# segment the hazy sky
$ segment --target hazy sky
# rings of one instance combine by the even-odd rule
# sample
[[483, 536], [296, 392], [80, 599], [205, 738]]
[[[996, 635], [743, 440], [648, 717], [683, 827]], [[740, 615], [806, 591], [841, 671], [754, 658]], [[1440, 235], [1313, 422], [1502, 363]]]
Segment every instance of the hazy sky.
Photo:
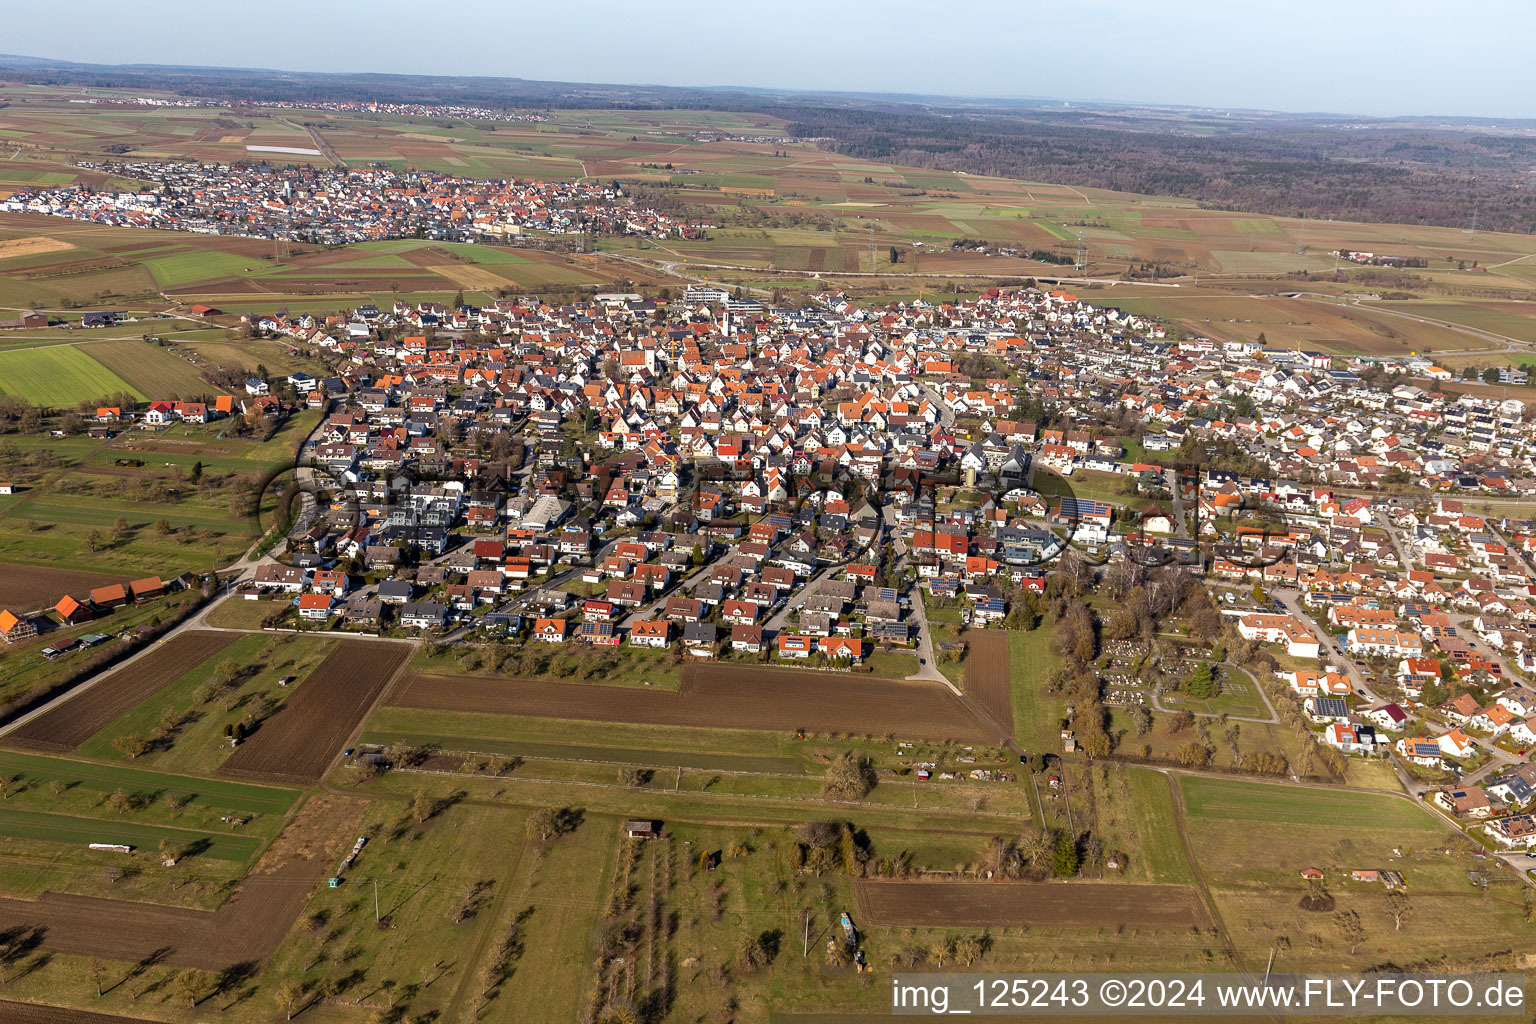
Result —
[[1425, 0], [1051, 0], [789, 0], [750, 4], [734, 0], [539, 0], [454, 0], [440, 4], [409, 0], [265, 0], [261, 2], [146, 0], [126, 7], [118, 0], [73, 0], [63, 8], [39, 3], [13, 4], [5, 16], [0, 51], [100, 63], [155, 63], [345, 71], [495, 75], [549, 80], [708, 86], [722, 85], [1101, 100], [1372, 114], [1445, 114], [1536, 118], [1536, 4], [1531, 0], [1486, 0], [1459, 5]]

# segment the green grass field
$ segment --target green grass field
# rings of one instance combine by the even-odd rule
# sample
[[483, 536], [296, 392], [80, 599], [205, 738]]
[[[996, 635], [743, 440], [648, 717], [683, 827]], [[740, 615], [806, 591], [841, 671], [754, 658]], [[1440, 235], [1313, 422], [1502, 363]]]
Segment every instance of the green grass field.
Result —
[[188, 806], [195, 804], [222, 813], [280, 815], [289, 811], [299, 794], [295, 790], [233, 781], [204, 779], [145, 770], [123, 765], [110, 765], [75, 759], [0, 750], [0, 772], [8, 776], [20, 775], [32, 788], [28, 792], [42, 796], [41, 784], [48, 784], [50, 798], [57, 799], [51, 785], [56, 780], [63, 784], [63, 793], [78, 789], [86, 793], [103, 794], [122, 789], [165, 797], [181, 797]]
[[0, 835], [18, 839], [27, 839], [79, 845], [94, 843], [126, 844], [142, 849], [155, 850], [162, 839], [181, 845], [194, 844], [200, 851], [199, 856], [238, 863], [248, 861], [260, 847], [261, 841], [257, 836], [234, 836], [141, 824], [122, 820], [83, 818], [0, 807]]
[[27, 350], [0, 352], [0, 393], [18, 395], [33, 403], [53, 407], [72, 407], [81, 401], [92, 401], [116, 392], [128, 392], [143, 400], [149, 397], [79, 348], [52, 346]]
[[[305, 912], [322, 915], [323, 929], [296, 928], [273, 955], [267, 971], [276, 978], [313, 978], [317, 965], [333, 976], [358, 968], [365, 978], [348, 996], [363, 996], [389, 978], [390, 999], [409, 1004], [412, 1020], [464, 1020], [468, 1006], [457, 999], [461, 988], [476, 992], [481, 938], [507, 926], [507, 917], [536, 900], [546, 907], [540, 921], [552, 929], [571, 903], [597, 904], [591, 887], [600, 881], [600, 871], [579, 870], [574, 888], [543, 885], [530, 889], [529, 870], [541, 862], [525, 848], [524, 816], [513, 809], [456, 804], [419, 823], [404, 805], [380, 801], [368, 807], [359, 832], [373, 837], [340, 887], [317, 889]], [[393, 922], [390, 928], [375, 923], [374, 884], [381, 914]], [[528, 956], [545, 942], [537, 933], [528, 935]], [[585, 962], [587, 931], [582, 928], [580, 951]], [[327, 955], [332, 951], [352, 950], [345, 960]], [[596, 832], [600, 825], [588, 822], [577, 830]], [[462, 918], [457, 911], [468, 903], [472, 911]], [[563, 855], [558, 843], [549, 861]], [[547, 987], [553, 979], [529, 979]], [[562, 976], [564, 986], [579, 979]]]
[[1055, 752], [1060, 750], [1060, 722], [1065, 713], [1065, 701], [1058, 697], [1047, 696], [1043, 691], [1044, 679], [1057, 663], [1057, 658], [1051, 648], [1050, 633], [1043, 627], [1030, 632], [1014, 631], [1009, 632], [1009, 656], [1015, 737], [1022, 746], [1031, 751]]
[[255, 266], [264, 266], [260, 261], [238, 255], [211, 250], [196, 250], [148, 258], [143, 263], [159, 285], [173, 287], [197, 281], [246, 273]]
[[176, 346], [170, 350], [138, 341], [112, 341], [90, 345], [86, 350], [90, 356], [129, 383], [131, 387], [157, 399], [190, 399], [227, 393], [204, 380], [198, 367], [173, 353], [183, 346]]
[[1392, 829], [1428, 832], [1443, 832], [1442, 826], [1428, 813], [1401, 799], [1356, 792], [1186, 776], [1179, 780], [1189, 817], [1305, 825], [1333, 825], [1348, 821], [1361, 828]]
[[1183, 845], [1177, 833], [1175, 814], [1168, 777], [1159, 772], [1140, 769], [1099, 766], [1083, 770], [1093, 773], [1098, 834], [1106, 847], [1123, 851], [1129, 856], [1124, 878], [1128, 880], [1158, 883], [1187, 884], [1193, 880]]

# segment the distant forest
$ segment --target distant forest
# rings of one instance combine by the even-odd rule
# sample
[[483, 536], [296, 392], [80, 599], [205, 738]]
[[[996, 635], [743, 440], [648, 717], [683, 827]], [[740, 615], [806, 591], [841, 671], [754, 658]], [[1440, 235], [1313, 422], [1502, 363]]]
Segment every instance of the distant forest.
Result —
[[790, 133], [847, 156], [902, 165], [1189, 198], [1214, 208], [1294, 216], [1536, 232], [1536, 137], [1508, 130], [1533, 127], [1530, 121], [1498, 128], [1483, 120], [1382, 119], [1195, 110], [1102, 104], [1077, 105], [896, 96], [539, 82], [508, 78], [275, 72], [259, 70], [93, 65], [0, 55], [0, 77], [16, 82], [168, 90], [189, 96], [234, 102], [277, 100], [458, 104], [500, 109], [711, 109], [769, 114], [791, 122]]

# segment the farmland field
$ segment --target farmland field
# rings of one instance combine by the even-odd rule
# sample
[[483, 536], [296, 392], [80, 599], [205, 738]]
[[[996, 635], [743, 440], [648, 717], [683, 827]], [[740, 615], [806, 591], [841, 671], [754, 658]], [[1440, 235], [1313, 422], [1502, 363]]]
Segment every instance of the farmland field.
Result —
[[40, 928], [42, 947], [60, 953], [140, 960], [153, 954], [171, 964], [220, 971], [234, 963], [263, 961], [296, 920], [314, 888], [321, 883], [350, 844], [362, 809], [355, 800], [319, 795], [308, 800], [262, 857], [237, 893], [216, 911], [208, 912], [122, 900], [49, 893], [34, 901], [0, 897], [0, 928]]
[[[278, 685], [278, 680], [289, 675], [303, 677], [335, 648], [335, 639], [287, 634], [253, 633], [239, 636], [232, 644], [184, 672], [181, 676], [116, 719], [75, 748], [75, 756], [126, 763], [161, 771], [211, 776], [229, 755], [230, 745], [222, 729], [242, 720], [252, 706], [278, 706], [297, 689]], [[145, 738], [160, 735], [150, 748], [132, 757], [122, 749], [127, 737]], [[223, 681], [223, 687], [211, 691], [207, 684], [215, 675]], [[162, 722], [177, 723], [167, 731]]]
[[65, 346], [52, 346], [25, 350], [0, 352], [0, 393], [22, 396], [34, 404], [69, 408], [82, 401], [93, 401], [114, 393], [129, 392], [142, 400], [149, 397], [79, 348]]
[[1011, 682], [1009, 659], [1009, 634], [1001, 630], [975, 630], [966, 635], [968, 648], [964, 665], [964, 691], [973, 699], [997, 722], [1005, 728], [1010, 736], [1013, 732], [1013, 710], [1010, 690]]
[[[119, 788], [181, 799], [183, 807], [200, 807], [207, 813], [197, 824], [207, 826], [220, 812], [280, 817], [292, 807], [299, 795], [295, 790], [221, 780], [208, 780], [121, 765], [110, 765], [72, 758], [0, 750], [0, 771], [39, 784], [57, 780], [67, 783], [65, 794], [76, 790], [102, 797]], [[75, 813], [84, 813], [68, 797], [52, 794], [50, 785], [50, 805]], [[29, 803], [24, 794], [17, 797], [16, 804], [23, 807]], [[182, 820], [179, 808], [175, 820]]]
[[[1251, 964], [1262, 964], [1280, 935], [1293, 942], [1290, 959], [1301, 969], [1362, 969], [1381, 962], [1429, 963], [1443, 956], [1466, 964], [1509, 948], [1509, 929], [1523, 929], [1518, 881], [1501, 875], [1484, 900], [1468, 876], [1487, 861], [1473, 860], [1470, 847], [1426, 811], [1396, 796], [1185, 776], [1179, 783], [1188, 810], [1184, 824], [1217, 908], [1238, 951]], [[1387, 894], [1381, 883], [1356, 881], [1350, 875], [1361, 868], [1401, 872], [1418, 927], [1395, 928]], [[1339, 940], [1333, 917], [1333, 913], [1356, 914], [1371, 938], [1356, 951]], [[1299, 902], [1314, 887], [1299, 876], [1303, 868], [1320, 870], [1327, 914], [1308, 910]]]
[[1059, 748], [1059, 723], [1065, 712], [1065, 701], [1059, 697], [1048, 696], [1043, 692], [1045, 679], [1056, 662], [1048, 631], [1038, 628], [1032, 632], [1012, 631], [1007, 632], [1009, 648], [1009, 667], [1011, 683], [1012, 717], [1016, 737], [1022, 746], [1032, 751], [1053, 751]]
[[147, 1024], [144, 1018], [137, 1018], [17, 1001], [0, 1001], [0, 1024]]
[[220, 771], [232, 776], [303, 784], [317, 782], [338, 754], [353, 730], [411, 652], [409, 645], [382, 641], [345, 640], [299, 684], [298, 688], [262, 726], [225, 761]]
[[1181, 930], [1207, 925], [1208, 919], [1194, 889], [1186, 886], [1147, 886], [1124, 883], [925, 882], [859, 881], [854, 888], [861, 920], [887, 926], [1028, 927], [1053, 925], [1069, 919], [1081, 927]]
[[0, 593], [6, 606], [15, 611], [29, 611], [53, 606], [65, 593], [82, 599], [89, 590], [114, 583], [126, 581], [127, 577], [105, 573], [82, 572], [48, 567], [0, 563]]
[[178, 399], [189, 400], [225, 393], [222, 389], [209, 384], [194, 365], [165, 349], [138, 341], [109, 341], [90, 345], [86, 350], [90, 356], [126, 381], [135, 389], [159, 399]]
[[131, 822], [76, 817], [6, 808], [0, 810], [0, 836], [19, 839], [34, 839], [80, 846], [89, 843], [125, 844], [141, 848], [155, 848], [163, 838], [182, 844], [197, 842], [202, 848], [200, 856], [243, 863], [258, 850], [260, 840], [253, 836], [230, 836], [168, 828]]
[[131, 1017], [20, 1001], [6, 1000], [0, 1002], [0, 1024], [149, 1024], [145, 1018]]
[[70, 750], [194, 666], [216, 654], [235, 640], [239, 634], [210, 631], [192, 631], [181, 633], [114, 671], [8, 734], [2, 741], [8, 745], [40, 750], [61, 752]]
[[1407, 800], [1369, 794], [1197, 777], [1184, 777], [1179, 780], [1188, 814], [1191, 818], [1209, 818], [1233, 821], [1266, 822], [1305, 825], [1330, 825], [1346, 818], [1364, 827], [1429, 832], [1442, 832], [1441, 826], [1427, 813], [1415, 807]]
[[35, 236], [0, 240], [0, 260], [68, 250], [74, 247], [70, 243], [44, 236]]
[[222, 252], [193, 250], [169, 255], [148, 258], [142, 262], [162, 287], [172, 288], [189, 283], [248, 271], [253, 262], [250, 258]]
[[1083, 771], [1092, 772], [1097, 816], [1097, 831], [1106, 846], [1126, 852], [1128, 861], [1124, 877], [1148, 882], [1189, 884], [1192, 880], [1190, 866], [1178, 832], [1168, 777], [1159, 772], [1128, 768], [1114, 769], [1100, 766]]
[[879, 735], [890, 733], [912, 738], [987, 743], [997, 736], [975, 720], [953, 695], [938, 685], [788, 669], [724, 668], [697, 669], [689, 665], [677, 694], [648, 692], [635, 689], [538, 681], [415, 675], [393, 703], [399, 707], [661, 725], [768, 730], [805, 730]]

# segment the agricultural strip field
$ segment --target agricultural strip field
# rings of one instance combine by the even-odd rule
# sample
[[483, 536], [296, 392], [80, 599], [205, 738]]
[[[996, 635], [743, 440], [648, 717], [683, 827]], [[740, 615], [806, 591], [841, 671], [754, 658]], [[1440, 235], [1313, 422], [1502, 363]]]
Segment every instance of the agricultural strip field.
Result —
[[1040, 751], [1058, 749], [1060, 720], [1065, 716], [1065, 700], [1059, 696], [1049, 696], [1044, 691], [1046, 678], [1059, 660], [1051, 647], [1051, 633], [1041, 627], [1029, 632], [1015, 630], [1007, 633], [1009, 648], [1009, 668], [1015, 737], [1026, 749]]
[[33, 566], [0, 563], [0, 598], [5, 606], [16, 612], [36, 610], [53, 606], [65, 593], [82, 598], [89, 590], [127, 580], [124, 576]]
[[131, 662], [113, 671], [90, 686], [28, 722], [4, 738], [6, 745], [53, 752], [69, 751], [198, 664], [217, 654], [237, 638], [239, 634], [210, 631], [190, 631], [179, 634]]
[[116, 392], [130, 392], [143, 401], [150, 397], [130, 385], [121, 377], [80, 349], [72, 346], [52, 346], [0, 353], [0, 393], [22, 396], [32, 403], [52, 407], [71, 407], [82, 401], [93, 401]]
[[250, 835], [233, 836], [115, 820], [79, 817], [5, 808], [0, 810], [0, 836], [21, 839], [33, 839], [84, 846], [89, 843], [108, 843], [129, 845], [139, 849], [154, 849], [163, 838], [183, 844], [195, 842], [200, 848], [199, 856], [238, 863], [248, 860], [260, 846], [260, 837]]
[[972, 631], [967, 637], [968, 649], [964, 665], [964, 691], [1012, 737], [1014, 724], [1010, 689], [1009, 642], [1008, 633], [1001, 630]]
[[1182, 930], [1210, 924], [1195, 889], [1186, 886], [1115, 883], [993, 883], [958, 881], [911, 882], [858, 880], [853, 883], [859, 918], [864, 924], [906, 927], [1053, 927], [1069, 922], [1078, 927], [1116, 927]]
[[[804, 773], [804, 763], [795, 758], [683, 752], [660, 749], [644, 749], [535, 742], [519, 738], [453, 735], [445, 736], [427, 732], [377, 731], [369, 729], [360, 736], [359, 742], [387, 746], [431, 746], [446, 752], [465, 754], [484, 754], [630, 765], [791, 774]], [[500, 731], [517, 733], [504, 727]]]
[[701, 671], [689, 664], [676, 694], [586, 684], [414, 675], [394, 703], [402, 707], [656, 725], [767, 730], [799, 730], [877, 735], [892, 734], [920, 740], [995, 743], [996, 735], [979, 723], [949, 691], [937, 685], [797, 670], [713, 667]]
[[68, 250], [75, 247], [70, 243], [44, 236], [0, 240], [0, 260]]
[[148, 1024], [145, 1018], [135, 1018], [15, 1001], [0, 1001], [0, 1024]]
[[359, 801], [319, 794], [307, 801], [238, 887], [234, 896], [216, 911], [209, 912], [128, 901], [45, 892], [38, 901], [0, 898], [0, 929], [18, 928], [34, 932], [43, 948], [60, 953], [106, 957], [119, 960], [139, 960], [156, 955], [168, 964], [217, 971], [242, 962], [260, 962], [277, 946], [301, 912], [312, 890], [328, 876], [352, 840], [363, 809]]
[[1357, 827], [1375, 829], [1404, 829], [1437, 833], [1443, 829], [1432, 817], [1407, 801], [1373, 794], [1190, 776], [1184, 776], [1179, 781], [1188, 817], [1301, 825], [1334, 825], [1342, 821], [1351, 821]]
[[406, 644], [346, 639], [311, 673], [293, 694], [219, 769], [223, 775], [304, 784], [318, 782], [351, 734], [413, 649]]
[[178, 798], [190, 805], [200, 805], [213, 811], [246, 814], [284, 815], [299, 797], [296, 790], [217, 780], [210, 780], [81, 760], [0, 750], [0, 772], [10, 777], [19, 776], [33, 784], [57, 780], [90, 793], [107, 794], [118, 788]]
[[171, 398], [190, 400], [203, 396], [226, 393], [204, 380], [198, 368], [186, 360], [156, 345], [130, 340], [90, 344], [87, 351], [94, 359], [129, 383], [133, 388], [144, 392], [157, 400]]

